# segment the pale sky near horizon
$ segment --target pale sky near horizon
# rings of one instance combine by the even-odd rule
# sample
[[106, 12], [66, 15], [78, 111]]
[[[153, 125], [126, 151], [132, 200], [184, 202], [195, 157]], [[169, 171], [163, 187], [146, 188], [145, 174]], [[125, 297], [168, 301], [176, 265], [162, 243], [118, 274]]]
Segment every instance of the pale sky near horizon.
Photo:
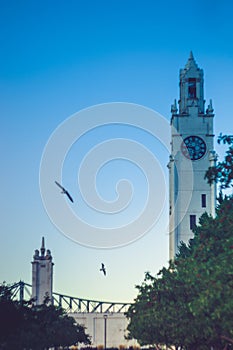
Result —
[[[144, 106], [161, 114], [169, 123], [171, 105], [175, 99], [179, 99], [179, 69], [185, 66], [191, 50], [198, 65], [204, 72], [206, 106], [212, 98], [215, 115], [215, 134], [223, 133], [232, 134], [233, 68], [233, 35], [232, 14], [233, 6], [231, 1], [142, 1], [78, 1], [0, 1], [0, 35], [1, 45], [0, 68], [1, 156], [1, 234], [0, 281], [11, 283], [21, 280], [31, 284], [31, 263], [34, 250], [40, 248], [42, 235], [47, 248], [51, 250], [54, 261], [54, 291], [83, 298], [107, 301], [131, 302], [136, 295], [135, 285], [142, 283], [146, 271], [156, 274], [168, 261], [168, 235], [164, 229], [168, 220], [166, 200], [159, 224], [141, 238], [122, 247], [105, 249], [84, 246], [69, 239], [54, 226], [46, 212], [41, 199], [39, 180], [40, 163], [45, 146], [55, 129], [72, 115], [90, 106], [115, 102], [124, 102]], [[84, 157], [96, 143], [116, 138], [133, 139], [140, 142], [154, 154], [161, 167], [166, 187], [166, 199], [168, 195], [168, 173], [167, 166], [169, 153], [154, 142], [152, 136], [129, 127], [118, 125], [117, 130], [109, 125], [86, 134], [70, 151], [64, 164], [63, 182], [70, 189], [76, 200], [74, 210], [78, 210], [81, 191], [76, 187], [78, 168]], [[100, 195], [108, 201], [114, 200], [116, 182], [122, 178], [129, 178], [134, 187], [136, 198], [131, 211], [118, 220], [132, 221], [141, 209], [146, 198], [143, 182], [144, 178], [142, 171], [124, 159], [116, 159], [104, 166], [97, 180], [96, 186]], [[86, 215], [86, 220], [90, 217], [101, 226], [104, 217]], [[107, 265], [107, 277], [103, 276], [99, 270], [102, 261]], [[115, 222], [112, 213], [103, 225], [107, 226]], [[221, 148], [215, 143], [216, 151], [221, 155]]]

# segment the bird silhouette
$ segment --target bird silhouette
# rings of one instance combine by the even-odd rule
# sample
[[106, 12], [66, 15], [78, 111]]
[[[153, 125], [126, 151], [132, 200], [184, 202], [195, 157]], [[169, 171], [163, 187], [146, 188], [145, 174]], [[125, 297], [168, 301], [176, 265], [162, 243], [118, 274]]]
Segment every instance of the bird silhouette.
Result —
[[101, 270], [106, 277], [106, 269], [104, 264], [102, 262], [100, 272]]
[[58, 187], [62, 189], [62, 192], [60, 193], [66, 194], [70, 201], [73, 202], [74, 202], [73, 199], [67, 190], [56, 181], [55, 182], [55, 183]]

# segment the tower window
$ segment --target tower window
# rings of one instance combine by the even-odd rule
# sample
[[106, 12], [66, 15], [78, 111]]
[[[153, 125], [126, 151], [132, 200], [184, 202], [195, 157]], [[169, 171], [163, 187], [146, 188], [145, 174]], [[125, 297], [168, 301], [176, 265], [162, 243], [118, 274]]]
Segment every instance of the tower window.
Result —
[[206, 194], [202, 194], [201, 196], [201, 200], [202, 208], [206, 208]]
[[195, 228], [196, 224], [196, 215], [190, 215], [190, 229], [193, 230]]
[[188, 81], [188, 98], [192, 99], [195, 98], [196, 98], [196, 79], [194, 78], [189, 78]]

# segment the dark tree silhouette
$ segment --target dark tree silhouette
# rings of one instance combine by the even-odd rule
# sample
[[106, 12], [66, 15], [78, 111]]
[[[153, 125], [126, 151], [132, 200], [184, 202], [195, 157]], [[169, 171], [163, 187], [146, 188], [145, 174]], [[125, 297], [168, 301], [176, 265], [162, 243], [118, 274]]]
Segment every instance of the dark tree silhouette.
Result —
[[32, 301], [20, 303], [17, 301], [12, 300], [11, 287], [3, 283], [0, 287], [0, 349], [11, 349], [16, 348], [20, 350], [23, 349], [25, 350], [30, 349], [36, 350], [62, 346], [68, 346], [79, 343], [90, 344], [90, 338], [85, 332], [85, 328], [77, 323], [72, 317], [68, 316], [62, 308], [51, 305], [51, 304], [47, 298], [44, 304], [37, 306], [33, 305]]

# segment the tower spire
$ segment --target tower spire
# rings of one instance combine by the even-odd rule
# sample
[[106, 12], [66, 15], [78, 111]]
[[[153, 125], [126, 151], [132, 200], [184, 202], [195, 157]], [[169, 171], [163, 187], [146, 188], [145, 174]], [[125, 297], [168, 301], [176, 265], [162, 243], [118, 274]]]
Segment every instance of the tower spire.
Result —
[[190, 54], [187, 62], [185, 66], [185, 69], [188, 70], [191, 68], [199, 69], [198, 68], [198, 67], [193, 55], [193, 53], [194, 52], [190, 51]]
[[44, 256], [45, 252], [45, 248], [44, 237], [42, 237], [42, 243], [40, 251], [41, 249], [41, 255]]

